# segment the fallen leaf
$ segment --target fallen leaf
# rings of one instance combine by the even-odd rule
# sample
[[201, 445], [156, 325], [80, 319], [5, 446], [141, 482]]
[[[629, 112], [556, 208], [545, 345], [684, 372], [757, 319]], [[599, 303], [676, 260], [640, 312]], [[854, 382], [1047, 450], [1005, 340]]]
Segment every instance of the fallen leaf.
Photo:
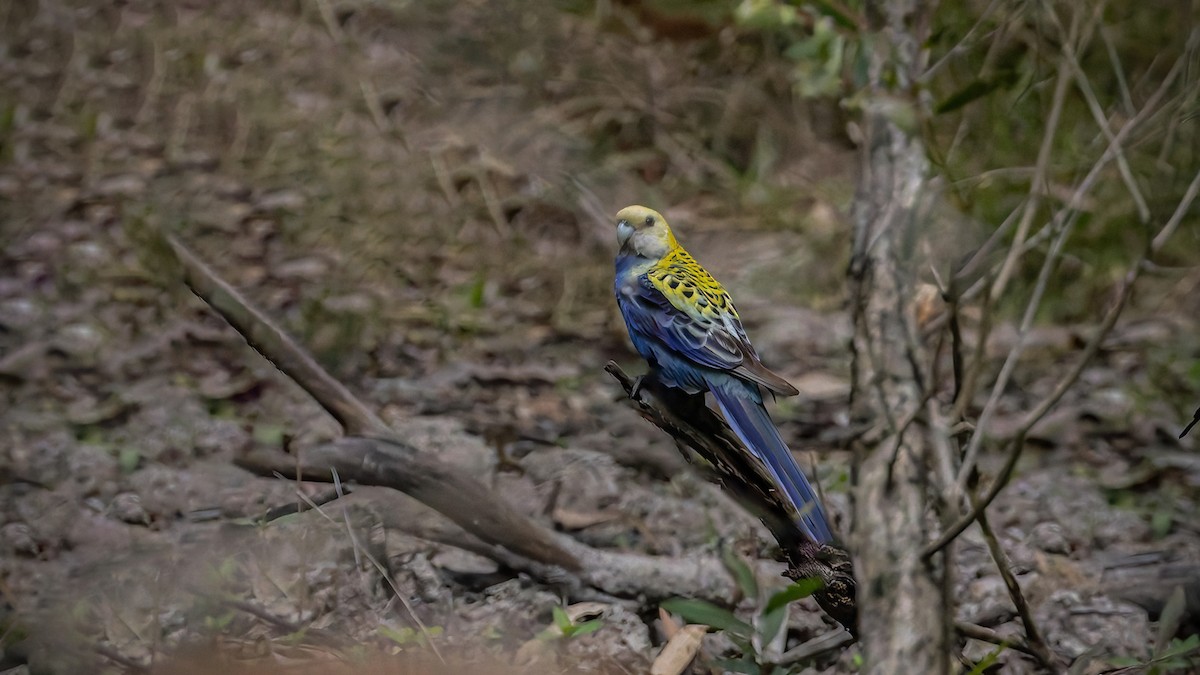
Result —
[[699, 624], [689, 624], [677, 632], [662, 649], [652, 665], [650, 671], [651, 675], [681, 675], [700, 650], [707, 627]]
[[589, 620], [601, 618], [610, 612], [610, 605], [598, 602], [580, 602], [568, 606], [565, 610], [567, 615], [573, 624], [577, 624]]
[[659, 619], [662, 625], [662, 629], [665, 637], [669, 642], [681, 628], [681, 624], [675, 620], [669, 612], [660, 607], [659, 610]]

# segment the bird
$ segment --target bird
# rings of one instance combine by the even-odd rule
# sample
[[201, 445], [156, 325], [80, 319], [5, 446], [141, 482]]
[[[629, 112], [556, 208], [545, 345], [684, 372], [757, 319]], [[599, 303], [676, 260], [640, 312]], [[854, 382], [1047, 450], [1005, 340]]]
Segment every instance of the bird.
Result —
[[695, 395], [710, 391], [724, 418], [745, 447], [764, 464], [775, 484], [797, 512], [796, 524], [806, 537], [819, 544], [829, 544], [835, 539], [817, 495], [796, 462], [764, 406], [764, 392], [789, 397], [800, 393], [790, 383], [764, 366], [749, 340], [730, 295], [719, 282], [680, 245], [663, 215], [645, 206], [632, 205], [616, 213], [617, 252], [614, 287], [617, 303], [635, 349], [649, 363], [651, 376], [664, 385]]

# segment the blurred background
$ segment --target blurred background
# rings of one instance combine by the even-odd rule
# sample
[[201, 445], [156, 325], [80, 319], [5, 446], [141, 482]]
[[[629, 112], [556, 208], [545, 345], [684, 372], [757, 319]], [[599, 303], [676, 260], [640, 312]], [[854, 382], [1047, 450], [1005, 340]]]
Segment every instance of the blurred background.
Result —
[[[686, 470], [670, 442], [625, 407], [602, 366], [610, 359], [640, 373], [611, 296], [614, 212], [636, 202], [664, 211], [683, 244], [730, 289], [763, 360], [802, 390], [772, 410], [804, 467], [814, 466], [834, 512], [845, 512], [849, 320], [843, 311], [852, 201], [860, 162], [864, 10], [860, 2], [752, 0], [448, 0], [144, 1], [10, 0], [0, 9], [0, 593], [13, 616], [35, 617], [24, 651], [65, 660], [51, 645], [68, 632], [137, 662], [213, 635], [282, 650], [286, 629], [212, 598], [241, 598], [277, 617], [402, 651], [419, 643], [413, 615], [438, 628], [437, 639], [481, 652], [515, 650], [548, 624], [556, 594], [477, 556], [409, 537], [388, 538], [393, 581], [417, 606], [405, 612], [378, 579], [365, 582], [343, 525], [307, 520], [272, 543], [221, 526], [296, 500], [294, 483], [251, 478], [228, 463], [247, 446], [311, 443], [336, 436], [338, 427], [193, 296], [165, 288], [143, 265], [125, 227], [141, 221], [171, 229], [425, 450], [468, 455], [488, 484], [527, 511], [593, 545], [673, 557], [730, 545], [751, 560], [772, 557], [759, 525]], [[1037, 192], [1037, 227], [1064, 205], [1109, 141], [1095, 110], [1115, 128], [1147, 115], [1080, 205], [1079, 224], [1040, 308], [1022, 368], [1004, 393], [997, 434], [1048, 390], [1115, 296], [1116, 283], [1182, 201], [1200, 166], [1200, 75], [1196, 2], [1030, 3], [974, 0], [938, 7], [918, 107], [898, 102], [897, 113], [929, 146], [936, 196], [912, 249], [923, 282], [975, 252]], [[1082, 383], [1030, 437], [1035, 446], [995, 517], [1048, 614], [1080, 561], [1145, 549], [1200, 550], [1196, 497], [1200, 474], [1192, 439], [1173, 440], [1200, 401], [1198, 207], [1191, 205], [1169, 245], [1147, 266], [1129, 309]], [[1042, 263], [1037, 240], [995, 307], [964, 307], [967, 320], [993, 314], [984, 372], [999, 369]], [[653, 618], [625, 611], [595, 635], [597, 655], [638, 673], [661, 641]], [[1127, 656], [1145, 648], [1146, 616], [1122, 604], [1112, 625], [1085, 636], [1062, 610], [1059, 646], [1082, 653], [1101, 640]], [[966, 591], [973, 612], [1003, 615], [1006, 598], [992, 575]], [[1064, 95], [1056, 133], [1046, 131], [1066, 53], [1084, 77]], [[814, 607], [793, 611], [792, 641], [825, 629]], [[812, 666], [839, 672], [853, 665], [852, 650]], [[1046, 184], [1029, 187], [1040, 165]]]

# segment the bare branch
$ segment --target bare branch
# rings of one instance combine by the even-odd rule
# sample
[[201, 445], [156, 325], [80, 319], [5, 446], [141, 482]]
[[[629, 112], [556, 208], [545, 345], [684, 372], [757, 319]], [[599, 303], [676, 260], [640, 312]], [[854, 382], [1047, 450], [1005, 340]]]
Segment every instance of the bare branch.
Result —
[[1033, 654], [1045, 668], [1052, 670], [1061, 670], [1057, 659], [1046, 643], [1035, 621], [1031, 610], [1017, 581], [995, 534], [992, 530], [985, 513], [981, 511], [978, 520], [990, 553], [1024, 626], [1028, 645]]
[[1184, 59], [1180, 58], [1176, 62], [1159, 87], [1147, 101], [1138, 115], [1125, 124], [1113, 138], [1104, 152], [1075, 189], [1067, 205], [1057, 213], [1051, 224], [1056, 230], [1056, 238], [1044, 263], [1018, 332], [1018, 338], [1007, 357], [977, 424], [959, 473], [959, 483], [964, 489], [971, 472], [1001, 393], [1005, 387], [1025, 346], [1025, 338], [1040, 303], [1048, 276], [1077, 217], [1079, 206], [1097, 181], [1103, 167], [1115, 157], [1117, 149], [1127, 136], [1156, 110], [1159, 102], [1182, 70]]
[[[954, 539], [985, 511], [1011, 478], [1024, 447], [1025, 435], [1061, 398], [1074, 384], [1086, 366], [1098, 351], [1101, 343], [1115, 324], [1131, 295], [1134, 284], [1149, 257], [1158, 251], [1168, 240], [1163, 235], [1173, 230], [1200, 192], [1200, 173], [1197, 179], [1193, 183], [1198, 189], [1189, 191], [1177, 206], [1176, 211], [1156, 236], [1149, 241], [1143, 255], [1132, 264], [1122, 282], [1118, 297], [1070, 370], [1061, 377], [1052, 391], [1032, 410], [1027, 414], [1013, 438], [1009, 441], [1007, 458], [999, 474], [993, 481], [984, 495], [969, 512], [944, 531], [938, 539], [924, 548], [922, 555], [927, 559]], [[982, 433], [982, 429], [976, 429], [976, 435]]]
[[1178, 227], [1191, 205], [1200, 193], [1200, 172], [1197, 172], [1185, 193], [1179, 205], [1166, 224], [1153, 240], [1151, 247], [1152, 253], [1156, 253], [1162, 249]]
[[[857, 605], [855, 581], [850, 561], [845, 552], [834, 546], [821, 546], [807, 539], [795, 525], [796, 514], [793, 506], [777, 492], [764, 466], [747, 451], [721, 418], [705, 406], [703, 396], [690, 396], [677, 389], [661, 386], [653, 380], [644, 378], [640, 386], [612, 361], [605, 368], [622, 386], [631, 398], [629, 402], [643, 417], [673, 437], [681, 450], [687, 448], [706, 463], [703, 470], [767, 527], [779, 545], [788, 565], [787, 576], [793, 579], [820, 577], [825, 586], [813, 595], [825, 611], [850, 631], [857, 631]], [[685, 451], [684, 456], [690, 460], [692, 456]]]
[[1012, 245], [999, 273], [992, 286], [990, 294], [993, 300], [998, 299], [1003, 293], [1021, 255], [1022, 248], [1040, 204], [1043, 186], [1046, 181], [1051, 152], [1070, 80], [1066, 63], [1060, 63], [1051, 105], [1046, 124], [1046, 130], [1038, 153], [1033, 177], [1030, 184], [1030, 193], [1023, 210]]
[[368, 482], [380, 475], [394, 487], [439, 511], [479, 538], [542, 562], [577, 570], [579, 562], [556, 541], [547, 530], [511, 508], [476, 479], [426, 453], [422, 453], [395, 435], [385, 423], [262, 313], [176, 239], [146, 223], [130, 223], [130, 236], [158, 258], [155, 263], [183, 281], [194, 293], [221, 314], [255, 349], [306, 391], [339, 422], [350, 437], [343, 442], [361, 451], [355, 455], [317, 451], [304, 465], [290, 455], [278, 469], [286, 475], [298, 470], [309, 480], [327, 480], [332, 466], [348, 479]]
[[1065, 216], [1065, 221], [1059, 224], [1057, 236], [1045, 258], [1020, 325], [1016, 342], [1011, 349], [994, 383], [988, 400], [981, 413], [975, 430], [965, 452], [958, 476], [958, 486], [961, 491], [965, 491], [969, 479], [973, 472], [985, 433], [997, 408], [1001, 396], [1014, 372], [1025, 347], [1025, 339], [1030, 329], [1048, 285], [1053, 270], [1077, 219], [1073, 213]]
[[351, 497], [334, 502], [332, 508], [357, 504], [366, 506], [386, 528], [471, 551], [564, 590], [571, 597], [587, 597], [590, 588], [618, 598], [642, 598], [651, 602], [678, 595], [704, 598], [714, 602], [725, 602], [736, 594], [735, 584], [719, 559], [709, 556], [693, 556], [685, 559], [631, 554], [595, 549], [564, 535], [547, 533], [556, 549], [575, 562], [573, 570], [557, 563], [554, 557], [525, 550], [502, 534], [486, 538], [444, 514], [440, 515], [400, 489], [409, 463], [388, 453], [389, 441], [361, 438], [343, 438], [332, 443], [307, 449], [299, 457], [277, 450], [255, 449], [238, 458], [236, 464], [262, 477], [298, 473], [304, 481], [333, 482], [332, 468], [345, 479], [352, 479], [361, 486]]
[[814, 658], [822, 654], [849, 646], [854, 643], [855, 637], [847, 631], [831, 631], [801, 644], [783, 653], [774, 663], [779, 666], [785, 666], [802, 661]]
[[163, 238], [176, 258], [181, 279], [194, 293], [222, 316], [246, 339], [247, 343], [296, 383], [333, 416], [348, 435], [388, 435], [390, 431], [386, 424], [342, 384], [327, 372], [268, 317], [250, 303], [234, 288], [215, 274], [209, 267], [173, 236], [163, 233]]
[[991, 629], [968, 622], [956, 621], [954, 625], [957, 632], [963, 637], [982, 641], [1001, 646], [1009, 647], [1024, 654], [1037, 658], [1032, 648], [1024, 641], [1001, 635]]
[[[1115, 149], [1115, 156], [1119, 172], [1137, 208], [1140, 220], [1144, 223], [1150, 221], [1150, 213], [1148, 205], [1137, 184], [1120, 143], [1116, 141], [1108, 120], [1093, 90], [1087, 77], [1079, 63], [1075, 51], [1069, 43], [1064, 43], [1061, 51], [1097, 125], [1106, 139]], [[1054, 23], [1058, 24], [1058, 18], [1051, 7], [1048, 11]], [[1099, 12], [1103, 7], [1102, 3], [1097, 5], [1095, 11]], [[1118, 78], [1123, 84], [1124, 80], [1118, 70]]]

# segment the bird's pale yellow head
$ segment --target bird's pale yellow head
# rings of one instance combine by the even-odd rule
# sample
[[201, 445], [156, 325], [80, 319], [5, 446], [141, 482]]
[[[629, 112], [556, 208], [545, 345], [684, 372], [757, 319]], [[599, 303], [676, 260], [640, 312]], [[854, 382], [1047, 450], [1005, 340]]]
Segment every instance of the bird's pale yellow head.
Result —
[[645, 206], [633, 205], [620, 210], [616, 215], [617, 237], [621, 252], [652, 259], [660, 258], [679, 246], [665, 218], [658, 212]]

